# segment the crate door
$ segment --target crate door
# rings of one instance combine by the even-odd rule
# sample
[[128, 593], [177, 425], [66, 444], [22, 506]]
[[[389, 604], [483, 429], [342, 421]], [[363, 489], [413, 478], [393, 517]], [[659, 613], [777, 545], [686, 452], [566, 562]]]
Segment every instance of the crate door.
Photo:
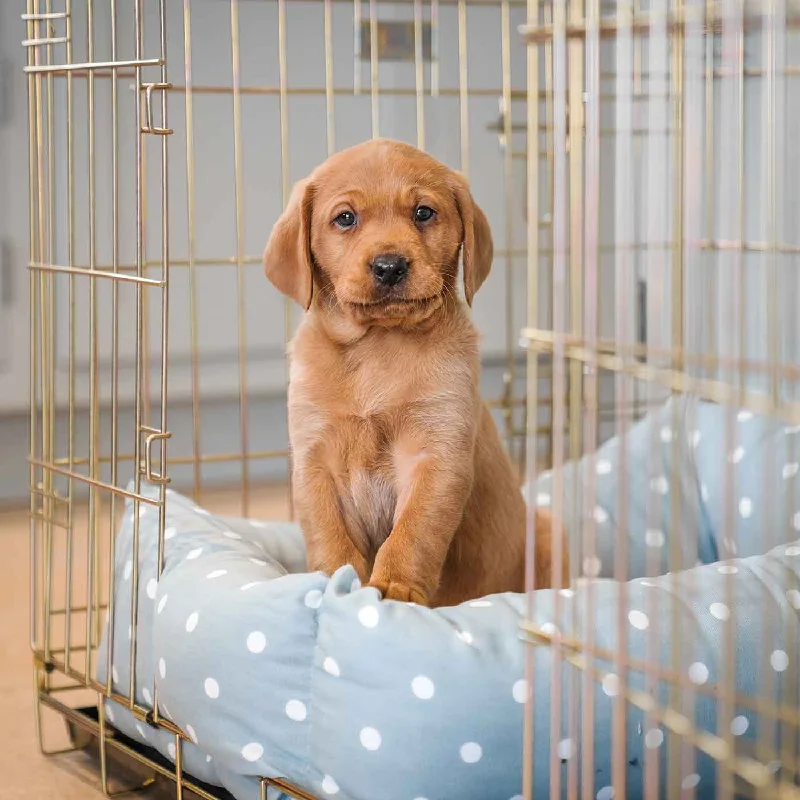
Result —
[[150, 509], [152, 522], [163, 532], [167, 426], [166, 416], [169, 252], [168, 231], [168, 145], [164, 2], [100, 3], [76, 0], [66, 6], [30, 0], [25, 14], [29, 108], [31, 187], [31, 506], [34, 522], [33, 641], [48, 665], [90, 685], [97, 677], [96, 652], [101, 636], [101, 622], [115, 594], [112, 553], [123, 514], [138, 521], [141, 510]]

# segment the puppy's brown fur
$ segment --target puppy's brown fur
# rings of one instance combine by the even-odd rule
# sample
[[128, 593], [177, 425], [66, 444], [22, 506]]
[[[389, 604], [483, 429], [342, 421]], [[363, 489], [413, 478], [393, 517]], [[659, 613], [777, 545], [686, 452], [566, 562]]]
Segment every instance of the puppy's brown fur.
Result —
[[[287, 209], [275, 225], [264, 255], [265, 272], [274, 285], [308, 310], [291, 345], [289, 417], [296, 508], [307, 542], [309, 568], [331, 573], [346, 562], [354, 566], [362, 582], [378, 588], [385, 598], [446, 606], [494, 592], [523, 590], [526, 507], [489, 410], [479, 397], [478, 335], [456, 293], [459, 253], [463, 259], [464, 292], [468, 305], [490, 271], [493, 249], [490, 227], [463, 178], [422, 152], [399, 142], [376, 140], [337, 153], [295, 187]], [[549, 516], [539, 512], [536, 527], [536, 586], [552, 586], [552, 527]], [[409, 264], [406, 279], [389, 288], [376, 281], [372, 266], [377, 256], [399, 253]], [[429, 221], [415, 218], [420, 205], [436, 212]], [[563, 546], [561, 584], [568, 581], [567, 550]]]

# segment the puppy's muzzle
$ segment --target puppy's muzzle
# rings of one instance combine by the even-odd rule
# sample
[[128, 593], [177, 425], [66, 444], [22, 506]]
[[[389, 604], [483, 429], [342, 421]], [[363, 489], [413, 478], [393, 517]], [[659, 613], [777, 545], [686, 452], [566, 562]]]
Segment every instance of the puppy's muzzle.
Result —
[[396, 286], [402, 282], [407, 278], [409, 270], [409, 263], [406, 258], [398, 254], [382, 254], [375, 257], [371, 263], [370, 268], [375, 281], [379, 286], [389, 288]]

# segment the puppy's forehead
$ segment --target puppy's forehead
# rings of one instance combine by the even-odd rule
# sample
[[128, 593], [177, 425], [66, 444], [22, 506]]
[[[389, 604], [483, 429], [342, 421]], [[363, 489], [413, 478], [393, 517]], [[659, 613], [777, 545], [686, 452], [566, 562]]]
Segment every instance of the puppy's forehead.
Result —
[[345, 150], [331, 157], [315, 171], [314, 177], [318, 190], [327, 195], [351, 192], [360, 193], [373, 198], [381, 196], [399, 197], [421, 191], [439, 192], [446, 189], [450, 170], [430, 156], [408, 145], [384, 140], [377, 140]]

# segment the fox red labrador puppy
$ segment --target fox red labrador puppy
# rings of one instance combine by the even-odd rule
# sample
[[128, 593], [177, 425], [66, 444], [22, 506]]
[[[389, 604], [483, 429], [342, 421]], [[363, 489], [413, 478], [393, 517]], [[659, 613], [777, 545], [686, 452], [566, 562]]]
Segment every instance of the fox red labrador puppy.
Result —
[[[431, 605], [450, 605], [495, 592], [524, 590], [526, 508], [511, 464], [487, 406], [480, 400], [478, 334], [457, 291], [459, 256], [463, 262], [463, 291], [468, 306], [490, 271], [493, 249], [490, 227], [463, 177], [414, 147], [390, 140], [374, 140], [335, 154], [295, 187], [287, 208], [274, 227], [264, 255], [265, 272], [272, 283], [307, 311], [292, 344], [288, 403], [295, 505], [306, 540], [309, 568], [330, 574], [345, 563], [353, 565], [363, 583], [377, 588], [385, 598]], [[543, 511], [536, 512], [536, 587], [568, 583], [568, 548], [553, 545], [561, 531]]]

